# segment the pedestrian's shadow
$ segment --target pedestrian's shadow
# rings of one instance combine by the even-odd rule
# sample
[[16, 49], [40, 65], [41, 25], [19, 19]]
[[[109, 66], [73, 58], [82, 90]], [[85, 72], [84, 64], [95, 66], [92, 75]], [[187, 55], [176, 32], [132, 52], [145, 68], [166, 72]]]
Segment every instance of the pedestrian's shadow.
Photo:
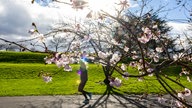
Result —
[[[159, 103], [157, 97], [159, 96], [154, 97], [154, 95], [150, 96], [146, 95], [131, 95], [127, 93], [121, 93], [123, 92], [118, 89], [110, 86], [107, 86], [106, 91], [92, 104], [90, 108], [98, 108], [96, 107], [106, 108], [115, 107], [120, 108], [118, 107], [125, 108], [132, 108], [130, 107], [139, 108], [170, 108], [174, 106], [172, 101], [171, 100], [171, 99], [166, 101], [165, 103]], [[114, 100], [110, 100], [111, 96], [113, 99]]]
[[92, 107], [89, 103], [87, 104], [82, 105], [78, 108], [86, 108], [84, 107], [88, 108], [92, 108]]

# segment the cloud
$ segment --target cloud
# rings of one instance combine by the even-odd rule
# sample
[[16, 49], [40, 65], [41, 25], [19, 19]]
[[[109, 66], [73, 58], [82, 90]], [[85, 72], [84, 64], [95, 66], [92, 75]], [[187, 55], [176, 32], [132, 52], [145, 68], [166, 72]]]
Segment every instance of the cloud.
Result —
[[2, 11], [0, 11], [0, 34], [3, 35], [26, 35], [26, 29], [30, 24], [30, 23], [32, 20], [29, 13], [26, 10], [23, 6], [9, 0], [1, 0], [0, 2], [0, 6]]
[[2, 38], [14, 40], [15, 39], [19, 39], [22, 37], [27, 38], [25, 37], [30, 37], [28, 31], [28, 30], [32, 28], [32, 22], [35, 22], [38, 27], [39, 31], [43, 33], [46, 33], [50, 27], [50, 25], [56, 22], [58, 22], [59, 17], [61, 13], [58, 12], [62, 10], [55, 9], [57, 8], [42, 7], [35, 3], [33, 4], [31, 4], [30, 0], [0, 0], [0, 35]]
[[172, 33], [178, 34], [182, 34], [184, 32], [188, 32], [189, 24], [185, 23], [169, 22], [168, 21], [168, 25], [172, 27], [173, 29], [172, 28]]

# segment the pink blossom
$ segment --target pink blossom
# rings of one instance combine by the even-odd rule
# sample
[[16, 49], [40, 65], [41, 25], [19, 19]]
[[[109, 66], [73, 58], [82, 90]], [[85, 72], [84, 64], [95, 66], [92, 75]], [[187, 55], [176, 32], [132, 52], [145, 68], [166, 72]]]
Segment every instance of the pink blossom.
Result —
[[116, 77], [117, 78], [109, 78], [110, 84], [109, 82], [110, 86], [114, 86], [119, 87], [121, 86], [122, 80], [120, 80], [120, 79]]
[[176, 100], [175, 103], [178, 108], [182, 108], [183, 106], [184, 105], [180, 102]]
[[138, 38], [138, 42], [139, 40], [140, 42], [145, 44], [146, 43], [150, 40], [149, 39], [145, 37], [140, 37], [142, 38]]
[[147, 27], [143, 27], [145, 28], [142, 28], [143, 32], [147, 34], [151, 34], [151, 30]]
[[55, 63], [57, 66], [59, 68], [63, 66], [63, 63], [61, 61], [57, 60]]
[[132, 61], [133, 62], [130, 62], [129, 66], [134, 67], [136, 67], [137, 63], [136, 65], [136, 62]]
[[72, 72], [72, 67], [68, 64], [67, 63], [64, 67], [64, 71], [70, 72], [71, 70]]
[[50, 76], [42, 76], [43, 80], [47, 83], [52, 81], [52, 77]]

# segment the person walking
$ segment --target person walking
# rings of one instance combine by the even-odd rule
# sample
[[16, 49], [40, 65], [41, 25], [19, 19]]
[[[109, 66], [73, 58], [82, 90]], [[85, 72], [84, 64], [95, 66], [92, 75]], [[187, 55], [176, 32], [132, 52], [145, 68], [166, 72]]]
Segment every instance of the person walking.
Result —
[[79, 64], [80, 62], [80, 81], [81, 79], [78, 89], [78, 91], [82, 93], [85, 98], [85, 101], [84, 99], [83, 103], [88, 104], [89, 102], [89, 100], [87, 96], [89, 96], [90, 100], [92, 97], [92, 93], [85, 91], [84, 88], [88, 79], [88, 74], [87, 67], [86, 63], [87, 64], [86, 52], [85, 51], [79, 56], [81, 56], [80, 59]]

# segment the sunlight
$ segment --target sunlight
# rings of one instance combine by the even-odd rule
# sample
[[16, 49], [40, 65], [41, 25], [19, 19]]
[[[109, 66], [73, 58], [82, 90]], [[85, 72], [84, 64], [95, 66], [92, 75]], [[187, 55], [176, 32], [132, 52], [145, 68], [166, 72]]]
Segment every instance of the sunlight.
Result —
[[1, 14], [4, 10], [4, 7], [0, 5], [0, 12]]
[[101, 10], [105, 10], [103, 11], [109, 10], [109, 8], [113, 6], [115, 3], [115, 1], [118, 1], [116, 0], [89, 0], [89, 5], [90, 9], [96, 12], [100, 11]]

